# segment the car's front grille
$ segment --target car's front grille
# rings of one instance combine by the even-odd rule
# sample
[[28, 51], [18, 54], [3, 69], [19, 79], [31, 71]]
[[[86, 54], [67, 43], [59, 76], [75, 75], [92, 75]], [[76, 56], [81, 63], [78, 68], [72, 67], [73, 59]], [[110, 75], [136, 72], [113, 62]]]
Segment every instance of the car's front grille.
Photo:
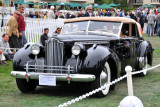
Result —
[[[45, 65], [50, 66], [62, 66], [63, 64], [63, 56], [64, 46], [63, 42], [61, 42], [56, 39], [51, 38], [51, 39], [48, 40], [45, 45], [46, 49], [45, 47], [46, 51], [45, 60]], [[48, 72], [53, 72], [49, 70]], [[54, 73], [56, 73], [59, 71], [55, 72], [54, 70]]]

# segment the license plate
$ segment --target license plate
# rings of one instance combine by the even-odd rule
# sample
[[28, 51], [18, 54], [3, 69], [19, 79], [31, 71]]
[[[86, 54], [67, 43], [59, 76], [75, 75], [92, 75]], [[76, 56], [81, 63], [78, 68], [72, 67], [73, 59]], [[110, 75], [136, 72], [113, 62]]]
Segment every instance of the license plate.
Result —
[[39, 75], [39, 85], [43, 85], [52, 86], [56, 86], [56, 77], [54, 76], [49, 76], [43, 75]]

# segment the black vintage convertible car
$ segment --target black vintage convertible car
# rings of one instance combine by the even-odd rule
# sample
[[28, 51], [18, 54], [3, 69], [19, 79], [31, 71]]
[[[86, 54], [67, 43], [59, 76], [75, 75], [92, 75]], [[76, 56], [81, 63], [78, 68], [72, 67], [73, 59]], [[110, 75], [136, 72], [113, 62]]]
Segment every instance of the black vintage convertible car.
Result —
[[[132, 19], [117, 17], [85, 17], [81, 18], [69, 19], [65, 20], [64, 25], [62, 29], [61, 35], [54, 35], [45, 42], [45, 47], [39, 44], [29, 44], [19, 50], [15, 55], [13, 61], [13, 70], [11, 73], [12, 77], [16, 77], [16, 82], [18, 87], [21, 92], [26, 93], [35, 90], [37, 85], [50, 86], [55, 86], [58, 84], [64, 83], [69, 84], [74, 82], [88, 84], [88, 89], [92, 90], [112, 81], [125, 73], [125, 67], [128, 65], [132, 66], [134, 71], [144, 69], [146, 69], [148, 64], [152, 65], [152, 61], [153, 49], [151, 44], [147, 41], [145, 41], [140, 33], [140, 25]], [[107, 95], [109, 91], [114, 89], [116, 85], [112, 85], [95, 94], [99, 97], [103, 97]], [[147, 74], [147, 70], [144, 72], [139, 75], [143, 76]]]

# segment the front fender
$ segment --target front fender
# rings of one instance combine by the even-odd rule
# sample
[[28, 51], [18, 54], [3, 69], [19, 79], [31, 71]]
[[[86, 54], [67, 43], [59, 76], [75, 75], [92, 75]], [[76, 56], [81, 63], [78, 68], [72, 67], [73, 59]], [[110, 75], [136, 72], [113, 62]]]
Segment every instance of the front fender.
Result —
[[[34, 56], [31, 52], [31, 46], [33, 45], [27, 45], [27, 46], [22, 48], [15, 53], [13, 60], [13, 69], [16, 71], [27, 71], [23, 68], [25, 68], [25, 65], [28, 64], [26, 63], [30, 61], [31, 63], [29, 64], [34, 64], [35, 62], [35, 54]], [[40, 53], [36, 56], [38, 56], [38, 58], [42, 57], [46, 57], [44, 55], [45, 51], [44, 53], [44, 48], [40, 46]]]
[[[102, 70], [103, 66], [105, 62], [110, 60], [111, 61], [115, 63], [111, 66], [115, 66], [113, 67], [117, 69], [115, 70], [118, 70], [119, 60], [119, 59], [116, 54], [106, 47], [100, 45], [96, 47], [92, 47], [87, 50], [87, 55], [84, 60], [82, 64], [82, 73], [93, 74], [97, 76], [99, 76]], [[110, 63], [112, 62], [107, 62]]]

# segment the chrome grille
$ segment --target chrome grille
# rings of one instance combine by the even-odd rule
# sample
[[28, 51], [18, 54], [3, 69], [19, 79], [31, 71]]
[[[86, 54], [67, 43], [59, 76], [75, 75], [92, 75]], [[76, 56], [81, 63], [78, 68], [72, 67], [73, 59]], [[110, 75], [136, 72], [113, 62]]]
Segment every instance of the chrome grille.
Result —
[[[45, 46], [46, 46], [45, 50], [46, 48], [45, 64], [48, 66], [62, 66], [63, 64], [63, 52], [64, 46], [63, 42], [58, 41], [57, 39], [52, 38], [47, 41], [46, 42]], [[50, 70], [49, 70], [46, 72], [54, 72]], [[56, 73], [59, 71], [56, 72], [55, 70], [54, 73]]]

